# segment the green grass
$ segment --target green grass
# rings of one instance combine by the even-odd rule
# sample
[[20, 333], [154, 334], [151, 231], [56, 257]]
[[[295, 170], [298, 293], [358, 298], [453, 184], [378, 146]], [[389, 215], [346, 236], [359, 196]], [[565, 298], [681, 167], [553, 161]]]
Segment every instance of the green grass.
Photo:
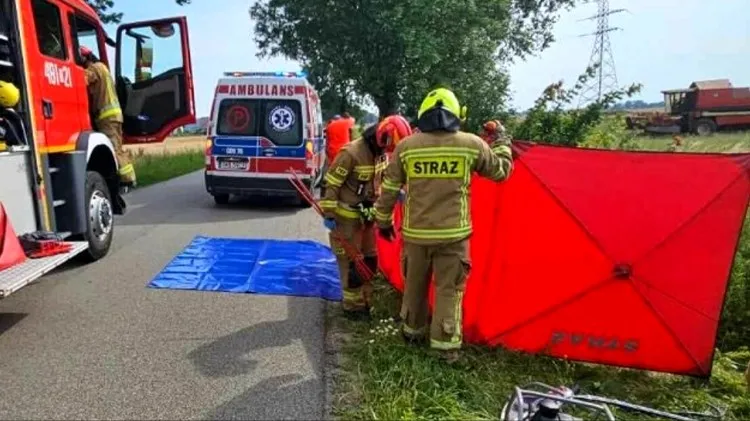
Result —
[[445, 365], [426, 348], [406, 346], [397, 333], [397, 324], [387, 319], [396, 313], [397, 294], [391, 287], [380, 285], [376, 289], [375, 316], [372, 322], [354, 322], [343, 320], [337, 312], [332, 312], [334, 328], [346, 332], [347, 339], [342, 345], [342, 361], [334, 398], [334, 416], [344, 420], [377, 419], [389, 420], [404, 419], [497, 419], [501, 407], [514, 386], [539, 381], [555, 386], [579, 384], [584, 391], [627, 400], [631, 402], [653, 405], [659, 409], [704, 411], [713, 403], [729, 407], [728, 419], [750, 419], [750, 397], [746, 392], [741, 370], [750, 357], [746, 350], [727, 355], [717, 355], [713, 376], [708, 382], [676, 376], [578, 363], [493, 349], [465, 347], [461, 361], [453, 366]]
[[[700, 152], [704, 153], [709, 152], [729, 153], [744, 152], [750, 152], [750, 132], [744, 132], [740, 133], [718, 133], [711, 136], [704, 137], [694, 136], [683, 136], [683, 145], [679, 150], [687, 152]], [[637, 143], [640, 148], [648, 150], [665, 150], [673, 141], [672, 136], [656, 136], [652, 137], [642, 136], [638, 138]]]
[[203, 151], [180, 151], [182, 152], [151, 154], [145, 154], [139, 155], [134, 158], [134, 162], [138, 184], [139, 188], [145, 186], [160, 182], [198, 170], [204, 167], [204, 155]]

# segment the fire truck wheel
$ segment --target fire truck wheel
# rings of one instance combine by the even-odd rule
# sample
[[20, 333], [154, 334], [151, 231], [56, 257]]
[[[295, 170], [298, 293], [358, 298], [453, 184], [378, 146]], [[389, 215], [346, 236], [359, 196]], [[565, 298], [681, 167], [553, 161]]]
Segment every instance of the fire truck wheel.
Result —
[[714, 121], [710, 119], [701, 119], [696, 122], [694, 127], [695, 133], [700, 136], [709, 136], [713, 134], [717, 129], [716, 125]]
[[86, 177], [86, 207], [88, 211], [87, 226], [87, 231], [84, 236], [89, 245], [87, 252], [83, 254], [83, 258], [90, 261], [95, 261], [103, 257], [108, 253], [113, 237], [114, 219], [114, 215], [111, 196], [109, 189], [104, 179], [98, 172], [88, 171]]

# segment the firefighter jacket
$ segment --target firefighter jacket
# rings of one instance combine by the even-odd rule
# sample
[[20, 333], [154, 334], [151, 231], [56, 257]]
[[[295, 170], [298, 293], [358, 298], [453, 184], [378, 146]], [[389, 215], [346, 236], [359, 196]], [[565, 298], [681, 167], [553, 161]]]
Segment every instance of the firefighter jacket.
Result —
[[382, 189], [382, 182], [384, 175], [385, 170], [389, 162], [391, 153], [383, 153], [376, 159], [374, 169], [375, 167], [374, 186], [376, 197], [380, 196]]
[[512, 173], [513, 164], [509, 139], [500, 139], [490, 146], [476, 135], [460, 132], [425, 132], [413, 134], [397, 145], [386, 170], [382, 186], [382, 192], [375, 204], [375, 217], [379, 227], [386, 228], [392, 226], [392, 211], [397, 201], [400, 189], [405, 186], [406, 193], [402, 233], [404, 240], [411, 243], [430, 245], [451, 243], [469, 237], [472, 231], [469, 188], [473, 172], [495, 181], [504, 181]]
[[352, 219], [358, 219], [362, 216], [357, 206], [364, 201], [374, 202], [376, 198], [374, 184], [375, 163], [376, 157], [362, 137], [347, 144], [341, 149], [325, 175], [325, 193], [319, 204], [326, 218], [332, 218], [336, 216]]
[[85, 72], [86, 76], [86, 80], [89, 97], [89, 106], [95, 121], [100, 121], [105, 120], [112, 121], [123, 122], [122, 112], [111, 75], [106, 65], [101, 62], [95, 62], [88, 67]]

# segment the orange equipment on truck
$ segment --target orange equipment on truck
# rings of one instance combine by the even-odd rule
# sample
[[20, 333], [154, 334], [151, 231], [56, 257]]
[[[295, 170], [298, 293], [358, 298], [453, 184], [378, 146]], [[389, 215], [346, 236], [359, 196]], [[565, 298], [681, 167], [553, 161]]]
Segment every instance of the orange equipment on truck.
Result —
[[[80, 47], [88, 47], [104, 64], [116, 62], [108, 57], [107, 46], [115, 48], [117, 66], [114, 70], [116, 91], [124, 119], [123, 134], [125, 144], [161, 142], [178, 127], [195, 122], [194, 102], [186, 18], [179, 17], [121, 25], [117, 30], [116, 42], [107, 36], [96, 12], [83, 0], [0, 0], [0, 91], [14, 93], [17, 100], [12, 103], [0, 97], [0, 209], [12, 228], [0, 230], [0, 244], [17, 243], [16, 234], [29, 238], [62, 238], [68, 244], [53, 247], [58, 254], [46, 252], [55, 241], [43, 243], [44, 247], [31, 254], [51, 256], [25, 259], [20, 263], [0, 271], [0, 298], [8, 295], [76, 255], [91, 261], [100, 259], [108, 253], [113, 236], [114, 215], [125, 213], [126, 205], [120, 194], [117, 159], [111, 140], [92, 127], [83, 61], [79, 54]], [[162, 72], [153, 72], [154, 44], [158, 44], [173, 64]]]

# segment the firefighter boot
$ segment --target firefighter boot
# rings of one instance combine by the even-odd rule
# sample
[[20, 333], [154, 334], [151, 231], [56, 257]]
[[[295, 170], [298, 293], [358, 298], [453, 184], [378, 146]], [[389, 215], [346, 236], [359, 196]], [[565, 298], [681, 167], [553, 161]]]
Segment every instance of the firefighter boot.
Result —
[[128, 163], [128, 164], [121, 166], [118, 172], [120, 179], [121, 192], [125, 194], [137, 186], [137, 181], [134, 166], [132, 163]]
[[446, 363], [450, 365], [454, 364], [460, 361], [461, 353], [460, 355], [460, 350], [449, 350], [445, 351], [437, 351], [437, 357]]
[[403, 329], [402, 327], [401, 334], [403, 339], [406, 344], [412, 346], [420, 346], [424, 345], [427, 341], [426, 335], [412, 332], [409, 332], [405, 325]]
[[364, 294], [364, 282], [352, 263], [349, 261], [347, 273], [348, 272], [347, 281], [343, 293], [344, 293], [343, 308], [345, 316], [352, 320], [368, 320], [370, 315], [370, 310]]

